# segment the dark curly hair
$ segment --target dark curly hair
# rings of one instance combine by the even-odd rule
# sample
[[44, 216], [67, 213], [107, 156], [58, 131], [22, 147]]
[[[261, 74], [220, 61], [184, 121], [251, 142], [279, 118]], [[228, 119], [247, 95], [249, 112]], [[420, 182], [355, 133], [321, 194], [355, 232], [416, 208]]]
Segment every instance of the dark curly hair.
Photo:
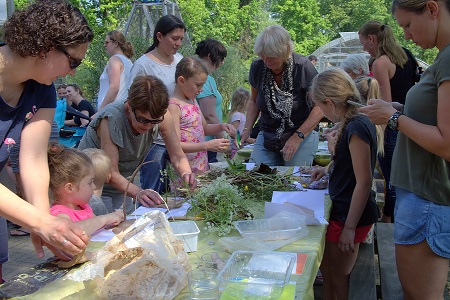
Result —
[[84, 44], [93, 40], [94, 35], [85, 18], [78, 8], [63, 0], [38, 0], [22, 10], [16, 11], [4, 25], [4, 36], [6, 44], [16, 53], [23, 57], [30, 56], [36, 56], [42, 52], [49, 52], [55, 47], [69, 47]]

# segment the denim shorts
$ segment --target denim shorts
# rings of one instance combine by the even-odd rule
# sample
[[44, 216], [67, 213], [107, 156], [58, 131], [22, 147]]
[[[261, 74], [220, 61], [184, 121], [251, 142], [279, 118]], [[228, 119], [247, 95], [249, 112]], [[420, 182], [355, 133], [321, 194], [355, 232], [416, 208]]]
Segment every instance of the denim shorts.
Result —
[[396, 244], [408, 245], [417, 244], [426, 239], [428, 244], [434, 253], [445, 258], [450, 258], [450, 223], [448, 219], [450, 215], [450, 206], [440, 205], [427, 200], [415, 194], [400, 188], [396, 188], [397, 198], [394, 213], [395, 224], [394, 227], [394, 240]]

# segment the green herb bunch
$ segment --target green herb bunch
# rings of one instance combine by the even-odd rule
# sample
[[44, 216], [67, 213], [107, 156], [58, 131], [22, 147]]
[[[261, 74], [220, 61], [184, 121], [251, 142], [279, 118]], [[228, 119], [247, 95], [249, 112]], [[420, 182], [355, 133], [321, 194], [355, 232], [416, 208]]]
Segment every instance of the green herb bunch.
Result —
[[254, 218], [249, 209], [248, 201], [245, 200], [243, 194], [240, 192], [238, 187], [232, 185], [224, 174], [221, 175], [209, 184], [203, 186], [195, 191], [191, 198], [195, 199], [191, 203], [190, 213], [192, 213], [205, 219], [206, 227], [206, 231], [210, 233], [215, 231], [220, 237], [229, 234], [234, 227], [232, 222], [238, 220]]

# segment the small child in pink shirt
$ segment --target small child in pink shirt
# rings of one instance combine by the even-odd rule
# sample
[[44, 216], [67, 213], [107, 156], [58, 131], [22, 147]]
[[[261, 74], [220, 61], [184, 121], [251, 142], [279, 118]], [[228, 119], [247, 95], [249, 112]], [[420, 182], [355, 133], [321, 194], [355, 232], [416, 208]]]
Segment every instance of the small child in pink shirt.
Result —
[[73, 148], [67, 148], [57, 143], [50, 143], [48, 151], [48, 156], [50, 175], [50, 191], [52, 192], [53, 202], [50, 211], [51, 215], [70, 219], [78, 224], [85, 230], [86, 234], [90, 235], [102, 227], [114, 227], [121, 223], [124, 219], [124, 213], [119, 211], [112, 213], [95, 217], [91, 208], [88, 203], [96, 188], [94, 183], [95, 177], [93, 164], [89, 156], [82, 152]]

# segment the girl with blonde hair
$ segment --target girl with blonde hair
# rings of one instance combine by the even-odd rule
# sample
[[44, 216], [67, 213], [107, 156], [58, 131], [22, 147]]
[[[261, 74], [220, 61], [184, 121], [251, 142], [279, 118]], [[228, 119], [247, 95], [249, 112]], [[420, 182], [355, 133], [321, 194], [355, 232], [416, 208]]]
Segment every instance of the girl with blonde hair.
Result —
[[[364, 241], [369, 231], [378, 218], [378, 209], [375, 198], [375, 193], [371, 190], [377, 152], [377, 140], [375, 127], [365, 115], [358, 113], [358, 107], [347, 101], [361, 102], [360, 94], [353, 80], [345, 71], [335, 68], [330, 68], [316, 76], [312, 83], [310, 95], [315, 104], [320, 107], [327, 118], [332, 121], [341, 123], [337, 136], [333, 158], [333, 164], [329, 171], [329, 193], [333, 204], [326, 236], [325, 250], [321, 268], [324, 279], [324, 299], [348, 299], [349, 275], [356, 260], [360, 243]], [[324, 176], [327, 168], [321, 167], [313, 170], [312, 179], [317, 180]]]
[[[228, 118], [229, 123], [232, 124], [239, 133], [243, 132], [246, 121], [246, 116], [245, 112], [247, 105], [250, 100], [250, 92], [246, 89], [240, 87], [233, 93], [231, 101], [231, 107]], [[234, 138], [231, 141], [231, 158], [233, 157], [241, 145], [238, 145]], [[241, 139], [241, 143], [246, 143], [250, 144], [255, 142], [255, 139], [249, 137], [245, 141]]]

